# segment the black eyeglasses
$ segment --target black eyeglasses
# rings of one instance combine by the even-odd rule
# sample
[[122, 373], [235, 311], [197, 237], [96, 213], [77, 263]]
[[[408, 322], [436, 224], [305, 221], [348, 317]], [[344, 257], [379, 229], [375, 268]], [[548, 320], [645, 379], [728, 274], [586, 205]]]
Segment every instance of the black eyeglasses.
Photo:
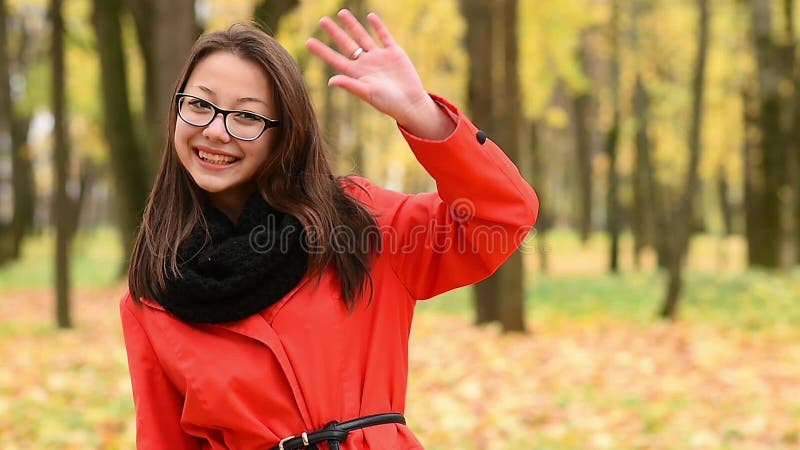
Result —
[[207, 127], [221, 113], [223, 117], [223, 121], [226, 131], [234, 138], [245, 141], [252, 141], [258, 139], [267, 129], [280, 126], [278, 121], [253, 112], [241, 110], [226, 110], [219, 107], [207, 100], [196, 96], [184, 93], [177, 93], [176, 98], [178, 115], [187, 124], [198, 127]]

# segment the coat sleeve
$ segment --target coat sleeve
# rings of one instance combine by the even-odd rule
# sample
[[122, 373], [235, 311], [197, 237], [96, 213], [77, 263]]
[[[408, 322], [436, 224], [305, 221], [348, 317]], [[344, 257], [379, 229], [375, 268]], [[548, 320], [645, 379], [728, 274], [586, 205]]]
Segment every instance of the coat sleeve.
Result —
[[120, 303], [121, 319], [132, 385], [134, 402], [136, 413], [136, 436], [137, 448], [141, 450], [200, 450], [202, 441], [183, 432], [180, 422], [183, 408], [183, 397], [166, 375], [157, 357], [147, 333], [132, 309], [135, 306], [131, 297], [127, 293]]
[[412, 195], [403, 194], [368, 184], [366, 188], [381, 225], [384, 241], [382, 252], [390, 253], [392, 268], [413, 298], [426, 299], [451, 289], [478, 282], [490, 276], [521, 244], [536, 222], [539, 204], [535, 191], [524, 179], [515, 165], [498, 146], [473, 124], [454, 106], [442, 98], [431, 95], [456, 121], [456, 130], [442, 141], [420, 139], [400, 128], [414, 155], [436, 182], [437, 192]]

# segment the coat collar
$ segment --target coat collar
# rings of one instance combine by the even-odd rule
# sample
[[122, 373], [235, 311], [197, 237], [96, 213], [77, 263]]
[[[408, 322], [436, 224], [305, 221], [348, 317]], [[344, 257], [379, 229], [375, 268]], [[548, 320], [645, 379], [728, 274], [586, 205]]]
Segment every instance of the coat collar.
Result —
[[[252, 315], [239, 321], [219, 324], [203, 324], [206, 325], [223, 328], [252, 338], [261, 341], [259, 329], [263, 327], [263, 321], [256, 321], [255, 323], [251, 320], [255, 317], [261, 317], [267, 321], [270, 328], [276, 315], [291, 298], [294, 297], [299, 290], [309, 283], [312, 277], [307, 275], [289, 292], [280, 300], [263, 311]], [[171, 315], [177, 320], [181, 320], [175, 316], [164, 308], [158, 301], [145, 297], [141, 297], [140, 300], [143, 304], [152, 309], [158, 310]]]

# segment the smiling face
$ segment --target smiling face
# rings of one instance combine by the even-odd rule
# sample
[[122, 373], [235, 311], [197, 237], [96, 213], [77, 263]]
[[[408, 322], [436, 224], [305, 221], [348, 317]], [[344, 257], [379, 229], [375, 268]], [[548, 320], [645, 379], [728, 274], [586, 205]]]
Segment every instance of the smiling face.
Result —
[[[217, 115], [210, 124], [204, 127], [193, 126], [178, 117], [175, 122], [174, 143], [179, 161], [197, 185], [208, 194], [212, 203], [232, 218], [238, 217], [245, 202], [255, 189], [254, 176], [264, 164], [272, 150], [276, 134], [274, 129], [267, 129], [257, 140], [245, 141], [234, 138], [227, 132], [222, 115]], [[270, 118], [277, 118], [278, 112], [273, 98], [273, 87], [263, 68], [254, 62], [226, 51], [214, 51], [199, 61], [190, 75], [182, 92], [198, 97], [224, 109], [249, 111]], [[205, 108], [210, 105], [192, 98], [192, 108]], [[250, 119], [246, 114], [228, 118], [231, 126], [235, 120]]]

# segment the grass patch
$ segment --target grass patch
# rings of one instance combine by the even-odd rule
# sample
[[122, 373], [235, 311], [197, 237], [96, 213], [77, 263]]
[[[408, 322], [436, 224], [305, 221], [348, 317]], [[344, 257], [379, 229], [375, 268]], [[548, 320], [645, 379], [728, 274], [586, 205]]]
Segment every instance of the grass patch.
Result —
[[[597, 232], [587, 244], [582, 244], [573, 232], [555, 231], [538, 243], [536, 235], [526, 245], [526, 266], [530, 268], [527, 279], [526, 310], [534, 322], [554, 322], [602, 320], [648, 323], [656, 317], [665, 293], [665, 274], [654, 268], [653, 255], [645, 255], [641, 262], [642, 270], [634, 270], [630, 256], [631, 236], [625, 233], [621, 240], [621, 273], [609, 275], [604, 267], [607, 238]], [[769, 327], [797, 327], [800, 323], [800, 309], [797, 304], [800, 294], [800, 268], [790, 272], [767, 272], [742, 268], [742, 241], [735, 239], [722, 239], [705, 235], [693, 239], [683, 296], [679, 311], [680, 319], [753, 329]], [[117, 231], [112, 226], [79, 232], [73, 243], [71, 277], [73, 287], [81, 289], [106, 288], [119, 282], [123, 251]], [[0, 268], [0, 284], [3, 290], [50, 289], [53, 284], [53, 233], [45, 233], [25, 241], [22, 258]], [[418, 310], [444, 312], [470, 318], [473, 314], [472, 289], [468, 287], [449, 292], [432, 301], [421, 302]], [[530, 252], [543, 246], [548, 247], [551, 269], [545, 274], [538, 269], [538, 255]]]
[[[643, 324], [654, 321], [665, 296], [665, 275], [656, 271], [624, 273], [617, 275], [550, 275], [534, 274], [530, 277], [526, 294], [526, 309], [532, 321], [539, 322], [597, 320], [623, 321]], [[800, 326], [800, 270], [780, 274], [751, 270], [745, 272], [716, 274], [696, 272], [687, 274], [679, 315], [681, 320], [754, 329]], [[418, 309], [422, 311], [435, 311], [473, 318], [473, 289], [466, 287], [442, 295], [431, 301], [421, 302]]]
[[[70, 274], [73, 287], [82, 288], [99, 288], [109, 286], [120, 281], [121, 260], [123, 253], [118, 233], [111, 227], [103, 227], [79, 232], [73, 241]], [[24, 241], [21, 258], [0, 267], [0, 285], [5, 289], [19, 289], [48, 288], [54, 284], [54, 233], [47, 232]]]

